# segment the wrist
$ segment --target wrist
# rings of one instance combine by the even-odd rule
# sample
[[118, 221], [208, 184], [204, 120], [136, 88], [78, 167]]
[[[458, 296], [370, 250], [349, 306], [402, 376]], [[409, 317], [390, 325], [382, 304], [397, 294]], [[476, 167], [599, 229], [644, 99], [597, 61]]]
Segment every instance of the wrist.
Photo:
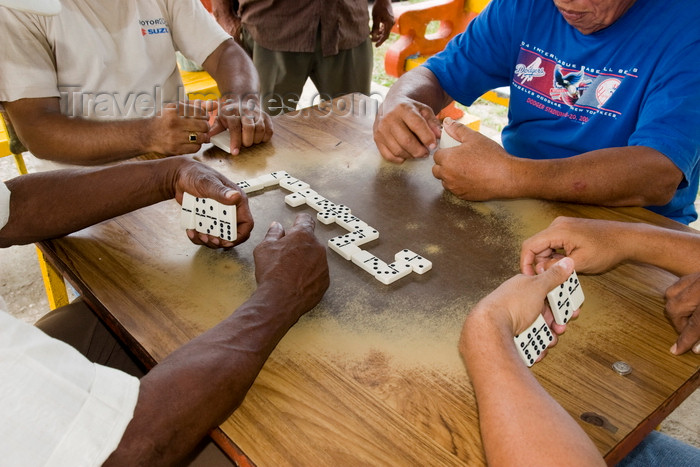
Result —
[[185, 156], [175, 156], [157, 160], [158, 164], [156, 176], [159, 177], [159, 182], [160, 190], [164, 199], [171, 199], [176, 197], [178, 183], [183, 175], [182, 174], [186, 167], [194, 163], [195, 161]]
[[539, 198], [537, 188], [540, 183], [530, 168], [532, 160], [516, 157], [508, 154], [506, 161], [505, 179], [501, 185], [504, 192], [503, 198], [507, 199], [522, 198]]
[[274, 328], [283, 335], [292, 327], [307, 310], [303, 305], [304, 301], [293, 291], [276, 281], [267, 281], [259, 285], [246, 302], [254, 307], [258, 316], [267, 322], [274, 323]]
[[161, 152], [160, 148], [157, 144], [155, 135], [159, 135], [160, 133], [158, 126], [160, 115], [155, 116], [136, 121], [137, 125], [137, 139], [139, 147], [139, 154], [157, 153], [160, 154]]
[[624, 256], [621, 260], [626, 260], [657, 265], [655, 260], [654, 255], [660, 253], [662, 249], [653, 247], [655, 231], [651, 226], [641, 223], [619, 223], [620, 227], [616, 235], [613, 235], [614, 238], [625, 238], [624, 244], [620, 245], [618, 249]]
[[504, 317], [504, 313], [493, 312], [486, 307], [478, 306], [469, 313], [465, 321], [459, 345], [461, 354], [466, 358], [471, 354], [479, 354], [483, 352], [485, 347], [493, 345], [501, 347], [513, 341], [512, 324], [508, 323], [505, 319], [498, 319]]

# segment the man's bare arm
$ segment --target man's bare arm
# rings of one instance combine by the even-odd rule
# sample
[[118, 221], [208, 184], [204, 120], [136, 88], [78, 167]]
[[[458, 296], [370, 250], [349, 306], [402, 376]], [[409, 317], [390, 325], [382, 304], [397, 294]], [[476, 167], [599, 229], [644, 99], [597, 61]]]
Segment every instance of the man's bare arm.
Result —
[[635, 206], [664, 205], [671, 200], [683, 179], [683, 174], [668, 157], [653, 149], [642, 146], [636, 146], [601, 149], [562, 159], [530, 159], [511, 156], [501, 146], [487, 137], [456, 122], [445, 123], [446, 132], [462, 144], [453, 148], [438, 150], [434, 156], [435, 166], [432, 173], [443, 182], [443, 186], [460, 198], [473, 201], [482, 200], [516, 198], [531, 198], [611, 206]]
[[[72, 169], [24, 175], [5, 182], [10, 191], [10, 215], [7, 223], [0, 231], [0, 247], [29, 243], [64, 235], [113, 217], [174, 197], [181, 201], [182, 192], [186, 191], [194, 195], [216, 199], [225, 204], [237, 204], [238, 237], [235, 243], [241, 243], [247, 239], [253, 227], [253, 221], [246, 197], [234, 183], [212, 169], [189, 157], [183, 156], [152, 161], [130, 162], [108, 167], [96, 168]], [[211, 243], [209, 238], [199, 238], [192, 241], [214, 247], [222, 246], [215, 241]]]
[[[546, 392], [523, 362], [515, 347], [513, 336], [525, 330], [543, 310], [546, 293], [565, 280], [574, 269], [573, 261], [566, 259], [539, 276], [517, 276], [507, 281], [474, 307], [465, 320], [459, 345], [477, 400], [482, 440], [489, 465], [520, 465], [557, 466], [561, 464], [586, 466], [605, 465], [602, 457], [593, 443], [573, 418]], [[532, 423], [535, 418], [542, 423]]]
[[524, 273], [534, 275], [537, 267], [540, 271], [550, 259], [558, 257], [557, 250], [576, 261], [579, 272], [592, 273], [602, 273], [625, 261], [632, 261], [651, 264], [680, 276], [700, 272], [700, 234], [669, 229], [642, 223], [633, 223], [579, 218], [557, 217], [548, 228], [525, 240], [522, 246], [520, 266]]
[[[523, 164], [519, 165], [524, 171], [519, 179], [521, 196], [533, 198], [611, 206], [657, 206], [667, 204], [673, 197], [683, 178], [683, 174], [669, 158], [652, 148], [641, 146], [622, 147], [601, 149], [581, 154], [570, 158], [537, 160], [519, 159]], [[531, 182], [525, 181], [526, 177], [532, 177]]]
[[232, 38], [220, 44], [203, 63], [203, 67], [216, 81], [222, 96], [219, 106], [217, 119], [211, 129], [211, 136], [225, 129], [230, 130], [231, 140], [230, 146], [232, 154], [237, 155], [241, 148], [269, 141], [273, 133], [273, 124], [270, 116], [263, 111], [260, 103], [258, 74], [251, 60], [240, 46]]
[[[146, 153], [153, 152], [167, 155], [186, 154], [198, 151], [202, 143], [208, 142], [208, 126], [206, 113], [193, 105], [175, 104], [164, 107], [162, 113], [152, 117], [124, 120], [91, 120], [80, 117], [69, 117], [61, 113], [59, 98], [50, 97], [25, 99], [3, 103], [19, 138], [32, 153], [39, 158], [77, 165], [97, 165], [126, 159]], [[189, 135], [192, 131], [198, 134], [197, 143], [189, 143]]]
[[306, 312], [319, 302], [329, 284], [329, 280], [325, 249], [315, 238], [313, 232], [315, 221], [307, 214], [300, 214], [292, 228], [285, 232], [281, 225], [273, 223], [264, 240], [255, 250], [256, 276], [259, 286], [253, 296], [224, 321], [171, 354], [142, 378], [138, 401], [134, 415], [117, 449], [104, 465], [143, 465], [147, 466], [174, 465], [182, 461], [208, 432], [221, 423], [239, 406], [269, 355], [290, 327]]

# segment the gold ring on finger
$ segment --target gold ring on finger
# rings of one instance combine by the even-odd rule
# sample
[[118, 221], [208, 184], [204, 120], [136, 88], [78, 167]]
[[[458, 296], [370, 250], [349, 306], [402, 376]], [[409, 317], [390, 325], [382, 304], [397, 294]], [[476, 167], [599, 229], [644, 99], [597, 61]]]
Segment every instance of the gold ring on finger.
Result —
[[197, 133], [195, 132], [190, 132], [188, 138], [188, 142], [191, 143], [196, 143], [197, 141]]

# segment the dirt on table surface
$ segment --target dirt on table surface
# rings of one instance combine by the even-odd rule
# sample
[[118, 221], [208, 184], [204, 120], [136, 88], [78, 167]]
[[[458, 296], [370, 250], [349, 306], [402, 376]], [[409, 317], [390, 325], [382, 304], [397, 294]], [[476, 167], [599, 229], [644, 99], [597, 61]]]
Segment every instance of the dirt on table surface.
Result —
[[[9, 313], [27, 322], [33, 323], [50, 310], [38, 264], [36, 249], [33, 244], [0, 249], [0, 296], [5, 300]], [[660, 426], [660, 431], [700, 448], [700, 391], [697, 390], [676, 409]], [[474, 111], [482, 121], [482, 132], [499, 141], [499, 132], [502, 127], [504, 114], [495, 104], [492, 111], [488, 108], [490, 104], [481, 104]], [[0, 158], [0, 176], [4, 181], [19, 175], [11, 157]], [[24, 157], [29, 172], [40, 170], [43, 163], [28, 153]], [[314, 92], [313, 86], [306, 86], [305, 93], [309, 94]], [[700, 221], [690, 225], [700, 231]], [[70, 288], [68, 294], [75, 295]], [[697, 204], [700, 209], [700, 197]], [[488, 127], [483, 123], [488, 122]]]

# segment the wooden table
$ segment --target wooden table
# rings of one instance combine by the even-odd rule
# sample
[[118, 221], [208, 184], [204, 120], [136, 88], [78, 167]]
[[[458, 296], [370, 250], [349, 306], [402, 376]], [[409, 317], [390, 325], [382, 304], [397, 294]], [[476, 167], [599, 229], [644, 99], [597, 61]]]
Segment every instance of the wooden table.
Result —
[[[200, 155], [204, 161], [237, 181], [284, 169], [332, 201], [348, 205], [357, 216], [380, 231], [379, 239], [362, 247], [387, 261], [405, 247], [431, 259], [434, 269], [423, 275], [412, 274], [387, 287], [329, 249], [331, 286], [322, 302], [294, 327], [271, 356], [240, 409], [213, 435], [240, 464], [329, 466], [348, 465], [478, 465], [484, 463], [474, 396], [456, 346], [466, 312], [482, 297], [518, 271], [519, 246], [524, 239], [546, 227], [558, 215], [648, 222], [680, 229], [688, 228], [642, 209], [611, 209], [527, 200], [469, 203], [448, 194], [432, 176], [430, 159], [395, 165], [383, 162], [373, 142], [371, 102], [357, 95], [338, 101], [332, 109], [310, 109], [277, 118], [273, 140], [233, 158], [212, 147]], [[270, 188], [249, 197], [257, 225], [250, 240], [233, 251], [216, 251], [192, 245], [179, 227], [179, 207], [173, 199], [100, 224], [59, 240], [42, 243], [42, 248], [77, 288], [148, 366], [229, 315], [255, 289], [252, 252], [273, 219], [289, 226], [297, 212], [311, 208], [286, 206], [282, 188]], [[610, 464], [621, 458], [699, 385], [699, 356], [688, 354], [676, 358], [668, 352], [677, 335], [663, 314], [665, 288], [674, 282], [674, 276], [651, 267], [627, 264], [601, 275], [580, 277], [586, 298], [581, 314], [545, 360], [531, 368], [541, 383], [581, 424]], [[346, 232], [340, 226], [317, 224], [317, 234], [323, 241]], [[632, 366], [632, 374], [621, 377], [610, 366], [620, 360]]]

